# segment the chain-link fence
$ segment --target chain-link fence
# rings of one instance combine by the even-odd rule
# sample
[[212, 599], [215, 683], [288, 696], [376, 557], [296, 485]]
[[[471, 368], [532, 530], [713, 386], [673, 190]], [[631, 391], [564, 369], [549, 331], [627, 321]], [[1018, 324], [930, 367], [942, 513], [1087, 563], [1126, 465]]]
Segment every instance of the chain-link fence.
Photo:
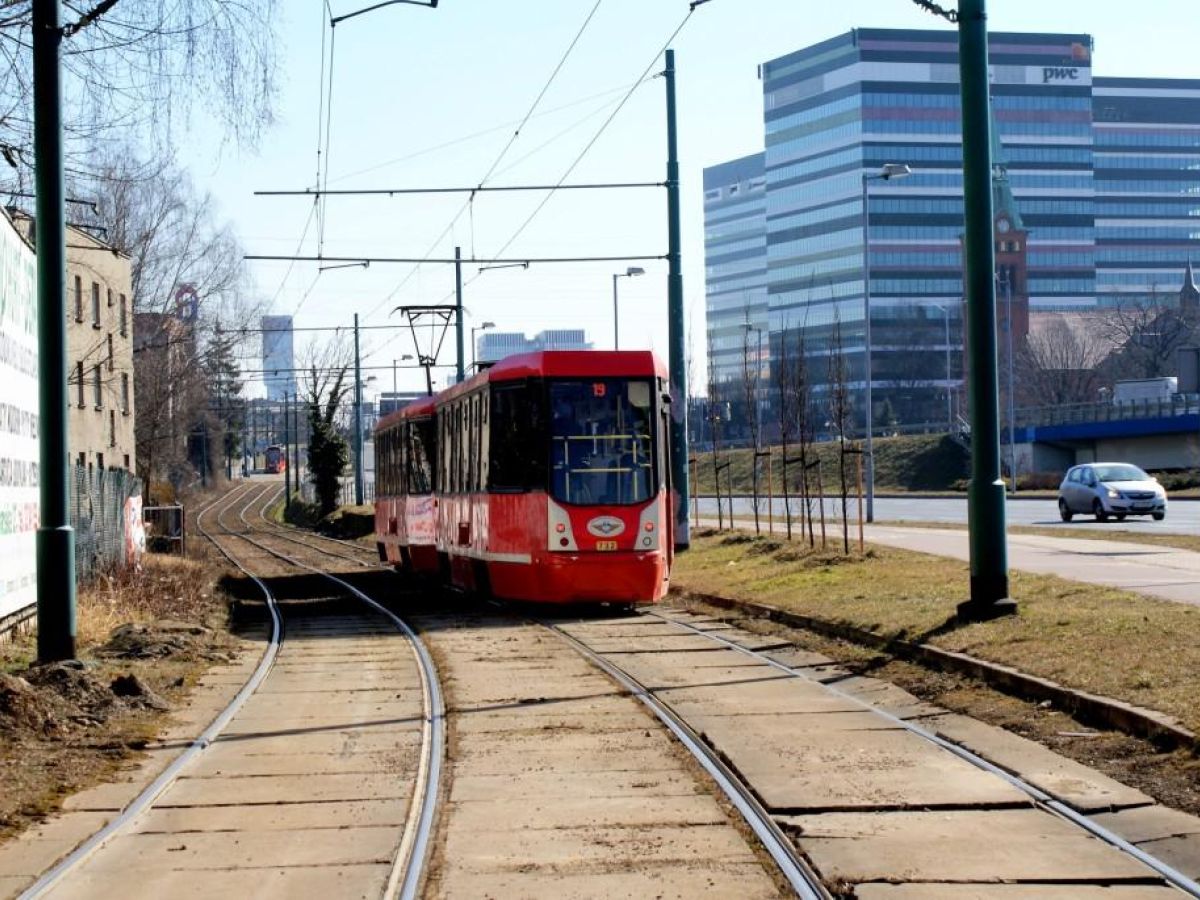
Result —
[[124, 565], [136, 551], [142, 537], [141, 481], [129, 471], [118, 469], [99, 470], [77, 465], [72, 467], [70, 486], [70, 517], [75, 536], [75, 560], [77, 581], [87, 579], [99, 571]]

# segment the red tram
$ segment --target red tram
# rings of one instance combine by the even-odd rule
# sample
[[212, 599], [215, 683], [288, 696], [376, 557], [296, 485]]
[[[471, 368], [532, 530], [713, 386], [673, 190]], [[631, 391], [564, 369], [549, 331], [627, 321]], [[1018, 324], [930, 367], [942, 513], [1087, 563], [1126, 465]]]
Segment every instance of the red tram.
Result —
[[455, 586], [505, 599], [551, 603], [600, 602], [631, 604], [656, 602], [666, 593], [673, 550], [667, 447], [668, 418], [667, 371], [649, 351], [548, 351], [510, 357], [433, 397], [421, 399], [382, 420], [376, 430], [376, 538], [381, 560]]
[[272, 474], [277, 474], [282, 472], [286, 469], [287, 463], [286, 456], [280, 446], [273, 445], [266, 448], [264, 458], [264, 467], [266, 472]]

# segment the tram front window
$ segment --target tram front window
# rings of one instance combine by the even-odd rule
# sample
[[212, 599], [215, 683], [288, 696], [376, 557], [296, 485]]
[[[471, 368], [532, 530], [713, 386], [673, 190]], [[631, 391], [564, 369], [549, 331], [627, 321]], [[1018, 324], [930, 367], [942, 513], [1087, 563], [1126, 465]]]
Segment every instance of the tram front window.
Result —
[[651, 382], [647, 380], [596, 379], [583, 381], [556, 381], [549, 384], [551, 455], [551, 488], [553, 497], [560, 502], [583, 505], [624, 505], [645, 502], [655, 494], [657, 482], [653, 441], [654, 425]]

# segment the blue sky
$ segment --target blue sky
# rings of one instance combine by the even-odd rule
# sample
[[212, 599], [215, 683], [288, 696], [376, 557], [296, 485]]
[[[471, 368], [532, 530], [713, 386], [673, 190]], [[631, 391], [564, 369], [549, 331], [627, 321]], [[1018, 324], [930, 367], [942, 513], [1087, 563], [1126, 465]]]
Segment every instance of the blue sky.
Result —
[[[499, 154], [592, 8], [596, 0], [442, 0], [437, 10], [398, 4], [343, 23], [335, 29], [329, 188], [447, 187], [477, 184]], [[855, 27], [953, 28], [906, 0], [860, 0], [841, 4], [799, 0], [713, 0], [697, 9], [676, 39], [683, 196], [684, 290], [697, 373], [703, 372], [704, 299], [701, 168], [762, 148], [761, 90], [756, 65]], [[253, 190], [308, 187], [315, 183], [323, 4], [291, 0], [280, 5], [281, 86], [277, 122], [255, 149], [234, 148], [197, 121], [180, 155], [200, 189], [212, 192], [251, 254], [292, 254], [298, 249], [312, 200], [253, 197]], [[686, 15], [687, 0], [604, 0], [531, 120], [488, 182], [495, 185], [557, 182]], [[540, 202], [544, 194], [480, 195], [437, 246], [434, 242], [464, 204], [464, 196], [335, 199], [327, 205], [323, 246], [325, 255], [450, 256], [458, 243], [466, 256], [493, 257]], [[1105, 76], [1200, 77], [1200, 25], [1186, 0], [1154, 0], [1138, 5], [1092, 0], [992, 0], [992, 30], [1086, 32], [1095, 37], [1094, 71]], [[255, 263], [252, 274], [276, 314], [296, 314], [300, 326], [348, 325], [357, 311], [365, 324], [385, 324], [394, 305], [452, 302], [453, 267], [386, 265], [318, 272], [315, 264], [296, 263], [285, 280], [286, 263]], [[599, 347], [611, 346], [611, 275], [625, 263], [580, 263], [466, 273], [467, 326], [493, 320], [501, 330], [533, 332], [546, 328], [583, 327]], [[666, 248], [665, 198], [661, 190], [556, 193], [504, 253], [513, 257], [663, 254]], [[641, 83], [567, 180], [573, 182], [662, 180], [666, 172], [663, 80]], [[666, 265], [651, 260], [644, 277], [621, 279], [621, 346], [666, 350]], [[386, 365], [414, 348], [407, 330], [364, 334], [369, 365]], [[370, 6], [369, 0], [331, 0], [335, 14]], [[418, 371], [401, 372], [401, 388], [417, 388], [423, 380]], [[302, 249], [317, 253], [317, 228], [311, 226]], [[452, 362], [452, 339], [447, 339], [442, 360]]]

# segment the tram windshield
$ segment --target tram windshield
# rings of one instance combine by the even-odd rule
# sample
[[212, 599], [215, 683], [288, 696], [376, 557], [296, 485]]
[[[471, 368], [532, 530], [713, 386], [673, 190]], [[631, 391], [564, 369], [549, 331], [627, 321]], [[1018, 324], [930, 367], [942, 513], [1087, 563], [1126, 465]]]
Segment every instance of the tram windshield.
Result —
[[645, 502], [655, 494], [657, 482], [654, 442], [653, 392], [650, 380], [593, 379], [584, 381], [553, 381], [548, 384], [551, 446], [551, 494], [559, 502], [584, 505], [624, 505]]

